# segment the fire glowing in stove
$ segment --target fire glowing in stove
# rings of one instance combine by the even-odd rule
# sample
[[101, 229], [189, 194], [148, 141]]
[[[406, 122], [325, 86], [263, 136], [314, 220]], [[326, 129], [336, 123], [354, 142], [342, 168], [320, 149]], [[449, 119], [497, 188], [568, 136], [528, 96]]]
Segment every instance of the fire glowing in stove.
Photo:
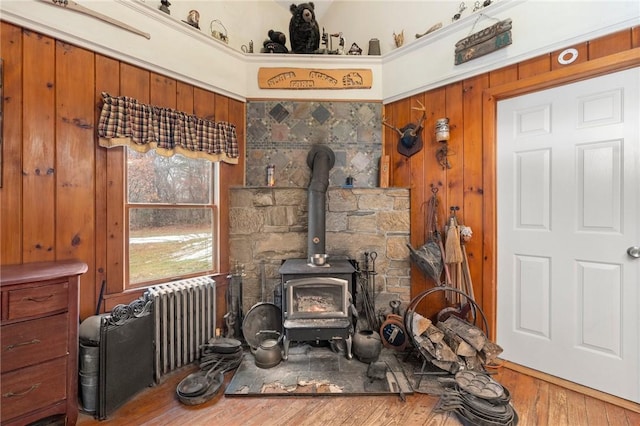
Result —
[[338, 305], [332, 296], [318, 295], [296, 295], [296, 299], [294, 303], [294, 309], [300, 312], [327, 312], [336, 311], [340, 309], [339, 303]]
[[305, 278], [291, 280], [286, 283], [288, 292], [287, 296], [288, 306], [287, 313], [289, 318], [335, 318], [346, 317], [347, 313], [347, 304], [348, 298], [347, 281], [335, 278]]

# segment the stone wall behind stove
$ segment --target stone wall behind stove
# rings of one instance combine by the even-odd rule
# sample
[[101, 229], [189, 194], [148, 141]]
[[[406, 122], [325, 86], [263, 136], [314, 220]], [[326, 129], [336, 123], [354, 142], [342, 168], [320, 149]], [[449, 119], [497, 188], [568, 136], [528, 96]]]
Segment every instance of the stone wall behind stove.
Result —
[[[365, 252], [377, 252], [378, 256], [375, 263], [377, 307], [388, 308], [389, 301], [399, 299], [405, 304], [410, 301], [410, 265], [408, 245], [410, 236], [410, 189], [398, 188], [353, 188], [331, 187], [327, 190], [326, 237], [326, 251], [330, 258], [356, 259], [362, 267]], [[307, 188], [265, 187], [244, 187], [230, 189], [230, 260], [244, 265], [245, 274], [243, 278], [243, 309], [245, 313], [256, 303], [261, 301], [274, 302], [274, 288], [281, 282], [278, 271], [283, 261], [290, 258], [307, 258]]]

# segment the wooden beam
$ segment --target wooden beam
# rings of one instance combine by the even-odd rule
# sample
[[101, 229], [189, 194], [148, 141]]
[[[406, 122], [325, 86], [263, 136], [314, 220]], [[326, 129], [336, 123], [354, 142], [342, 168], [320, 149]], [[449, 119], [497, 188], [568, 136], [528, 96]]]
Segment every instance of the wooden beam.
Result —
[[93, 17], [110, 24], [146, 38], [151, 39], [150, 34], [142, 31], [134, 27], [103, 14], [82, 6], [71, 0], [40, 0], [48, 4], [61, 7]]

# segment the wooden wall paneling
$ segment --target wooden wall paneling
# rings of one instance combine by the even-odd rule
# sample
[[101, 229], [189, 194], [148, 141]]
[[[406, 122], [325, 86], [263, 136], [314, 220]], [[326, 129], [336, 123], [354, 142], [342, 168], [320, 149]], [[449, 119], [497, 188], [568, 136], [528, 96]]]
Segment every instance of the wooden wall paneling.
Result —
[[215, 115], [215, 107], [216, 95], [212, 92], [210, 92], [200, 88], [194, 87], [194, 114], [201, 118], [209, 120], [214, 121], [216, 120]]
[[[463, 112], [463, 82], [457, 82], [446, 86], [445, 97], [446, 108], [443, 116], [447, 116], [450, 121], [450, 136], [447, 159], [451, 167], [445, 170], [446, 174], [445, 190], [442, 199], [443, 214], [442, 219], [444, 226], [442, 231], [445, 242], [445, 253], [447, 241], [447, 228], [452, 207], [461, 209], [457, 212], [458, 217], [463, 218], [464, 213], [464, 178], [466, 163], [472, 160], [465, 157], [465, 152], [464, 148], [466, 143], [465, 126], [466, 122]], [[457, 288], [461, 282], [462, 276], [462, 263], [447, 263], [452, 281], [450, 285]]]
[[121, 62], [120, 65], [120, 84], [121, 96], [130, 96], [142, 103], [150, 103], [150, 72], [141, 68]]
[[[122, 200], [122, 189], [117, 192], [115, 200], [109, 198], [113, 193], [113, 187], [108, 178], [117, 170], [108, 168], [108, 157], [122, 157], [122, 148], [113, 148], [109, 150], [98, 145], [97, 138], [97, 124], [94, 134], [94, 144], [96, 163], [95, 185], [96, 189], [96, 242], [94, 295], [91, 300], [94, 306], [98, 307], [100, 312], [105, 312], [103, 303], [99, 300], [103, 282], [105, 286], [105, 293], [123, 288], [122, 258], [116, 260], [113, 252], [115, 248], [116, 254], [123, 254], [123, 246], [121, 238], [117, 246], [114, 232], [122, 228], [122, 204], [119, 207], [117, 216], [113, 209], [113, 201]], [[94, 117], [97, 123], [102, 106], [102, 91], [114, 96], [119, 96], [120, 90], [120, 69], [118, 61], [101, 55], [95, 54]], [[114, 269], [121, 271], [118, 278], [113, 271], [110, 261], [120, 266]], [[81, 303], [89, 303], [84, 299], [91, 298], [90, 294], [81, 294]], [[112, 221], [116, 221], [118, 216], [120, 219], [115, 229], [111, 227]], [[107, 287], [112, 280], [118, 284], [113, 287]], [[123, 179], [119, 179], [120, 185]]]
[[485, 73], [464, 81], [463, 96], [462, 100], [464, 121], [464, 153], [463, 202], [461, 216], [463, 224], [470, 227], [477, 237], [465, 244], [473, 289], [473, 297], [478, 304], [482, 305], [482, 270], [483, 266], [482, 257], [483, 213], [484, 187], [483, 176], [485, 172], [492, 173], [483, 167], [483, 137], [482, 133], [483, 113], [482, 104], [483, 92], [489, 85], [489, 75]]
[[177, 101], [177, 95], [176, 80], [164, 76], [153, 72], [150, 72], [150, 84], [149, 103], [155, 106], [167, 108], [176, 109]]
[[[94, 53], [57, 40], [56, 45], [56, 127], [56, 207], [55, 211], [56, 225], [56, 260], [77, 259], [93, 266], [95, 262], [96, 231], [95, 226], [95, 157], [94, 136], [95, 132], [94, 95], [95, 80], [94, 65]], [[80, 300], [80, 315], [87, 316], [95, 310], [95, 270], [92, 266], [80, 279], [80, 291], [88, 296]]]
[[[397, 148], [399, 137], [398, 133], [394, 130], [384, 125], [385, 138], [388, 142], [389, 151], [386, 153], [390, 155], [390, 164], [392, 164], [393, 176], [391, 186], [409, 188], [411, 185], [411, 166], [410, 159], [398, 153]], [[407, 98], [396, 102], [391, 106], [392, 112], [386, 122], [400, 129], [410, 122], [411, 118], [411, 99]]]
[[589, 59], [591, 60], [599, 58], [631, 49], [632, 45], [632, 30], [627, 29], [592, 40], [588, 43], [589, 49]]
[[[410, 222], [410, 242], [413, 247], [417, 249], [425, 243], [426, 231], [425, 233], [426, 224], [425, 215], [427, 207], [424, 202], [424, 187], [426, 179], [426, 170], [424, 166], [430, 143], [431, 111], [428, 104], [425, 100], [425, 94], [411, 96], [410, 105], [410, 114], [406, 124], [403, 120], [402, 124], [393, 122], [396, 127], [402, 127], [408, 123], [418, 124], [423, 112], [413, 108], [420, 108], [420, 104], [425, 106], [426, 119], [423, 124], [423, 128], [420, 134], [422, 138], [423, 145], [421, 150], [410, 157], [409, 162], [411, 166], [410, 171], [410, 210], [417, 213], [415, 219]], [[425, 275], [414, 265], [411, 266], [415, 273], [411, 280], [411, 285], [410, 292], [414, 291], [419, 292], [426, 289]], [[395, 135], [396, 141], [399, 136], [396, 132]]]
[[518, 78], [522, 79], [530, 77], [548, 72], [551, 68], [550, 61], [551, 63], [551, 58], [549, 54], [545, 54], [531, 59], [526, 61], [520, 62], [518, 65]]
[[56, 177], [55, 162], [55, 71], [55, 44], [52, 38], [25, 30], [23, 40], [24, 51], [22, 68], [23, 72], [23, 196], [22, 200], [23, 226], [23, 262], [44, 261], [55, 260], [55, 181]]
[[425, 200], [432, 196], [432, 188], [437, 188], [441, 204], [438, 212], [440, 229], [444, 223], [445, 207], [447, 200], [447, 169], [442, 167], [439, 162], [437, 156], [437, 152], [443, 145], [435, 139], [435, 123], [437, 119], [448, 117], [449, 91], [447, 85], [427, 92], [425, 100], [425, 104], [431, 113], [431, 118], [427, 132], [428, 150], [429, 151], [425, 160], [425, 165], [428, 180], [425, 183], [424, 194]]
[[482, 131], [483, 136], [482, 157], [482, 164], [485, 171], [483, 175], [483, 200], [482, 233], [477, 233], [475, 238], [481, 237], [482, 241], [482, 257], [481, 306], [487, 318], [489, 326], [489, 337], [495, 340], [496, 332], [496, 309], [497, 297], [496, 278], [497, 234], [497, 224], [496, 163], [496, 130], [497, 104], [492, 94], [486, 90], [483, 93], [483, 110]]
[[[437, 216], [438, 220], [437, 228], [441, 230], [444, 218], [443, 202], [446, 198], [446, 171], [439, 165], [436, 154], [441, 145], [435, 138], [435, 121], [446, 116], [446, 89], [443, 87], [427, 92], [422, 100], [428, 113], [423, 134], [424, 138], [423, 158], [419, 166], [423, 171], [423, 177], [415, 183], [415, 189], [411, 190], [412, 210], [416, 209], [415, 219], [411, 223], [411, 241], [414, 248], [422, 246], [431, 236], [431, 231], [427, 225], [427, 217], [429, 213], [429, 202], [433, 195], [432, 189], [436, 188], [439, 203]], [[435, 281], [414, 265], [412, 265], [411, 278], [411, 292], [412, 298], [423, 291], [440, 284], [440, 282]], [[420, 225], [415, 231], [414, 225]]]
[[489, 72], [489, 77], [490, 85], [494, 86], [517, 80], [518, 78], [518, 67], [517, 63], [512, 65], [508, 66]]
[[176, 81], [176, 109], [183, 112], [187, 114], [193, 114], [194, 102], [194, 91], [193, 86], [179, 81]]
[[1, 130], [3, 133], [1, 151], [2, 149], [2, 187], [0, 191], [0, 264], [19, 264], [22, 260], [22, 129], [22, 28], [0, 21], [0, 49], [3, 61], [3, 86], [2, 109], [3, 117]]
[[127, 226], [124, 211], [125, 183], [124, 175], [125, 157], [123, 146], [106, 149], [106, 168], [108, 175], [106, 190], [106, 263], [106, 285], [104, 293], [105, 298], [112, 294], [117, 294], [125, 290], [125, 247], [126, 243], [124, 237], [125, 227]]
[[446, 174], [445, 191], [443, 195], [443, 206], [444, 212], [443, 223], [447, 223], [450, 213], [450, 207], [454, 206], [462, 209], [463, 205], [463, 187], [464, 169], [466, 166], [466, 161], [464, 147], [466, 142], [465, 133], [466, 124], [463, 106], [463, 90], [471, 90], [472, 86], [463, 87], [463, 81], [446, 85], [445, 98], [446, 109], [441, 116], [449, 118], [450, 130], [450, 139], [448, 145], [448, 154], [447, 158], [451, 167], [445, 170]]

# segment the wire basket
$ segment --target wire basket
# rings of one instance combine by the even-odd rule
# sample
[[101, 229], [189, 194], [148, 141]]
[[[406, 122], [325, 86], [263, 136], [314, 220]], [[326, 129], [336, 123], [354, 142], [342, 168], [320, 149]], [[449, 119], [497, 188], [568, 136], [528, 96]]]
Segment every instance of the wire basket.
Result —
[[212, 37], [222, 41], [228, 45], [228, 35], [227, 30], [220, 20], [217, 19], [210, 22], [210, 29]]

